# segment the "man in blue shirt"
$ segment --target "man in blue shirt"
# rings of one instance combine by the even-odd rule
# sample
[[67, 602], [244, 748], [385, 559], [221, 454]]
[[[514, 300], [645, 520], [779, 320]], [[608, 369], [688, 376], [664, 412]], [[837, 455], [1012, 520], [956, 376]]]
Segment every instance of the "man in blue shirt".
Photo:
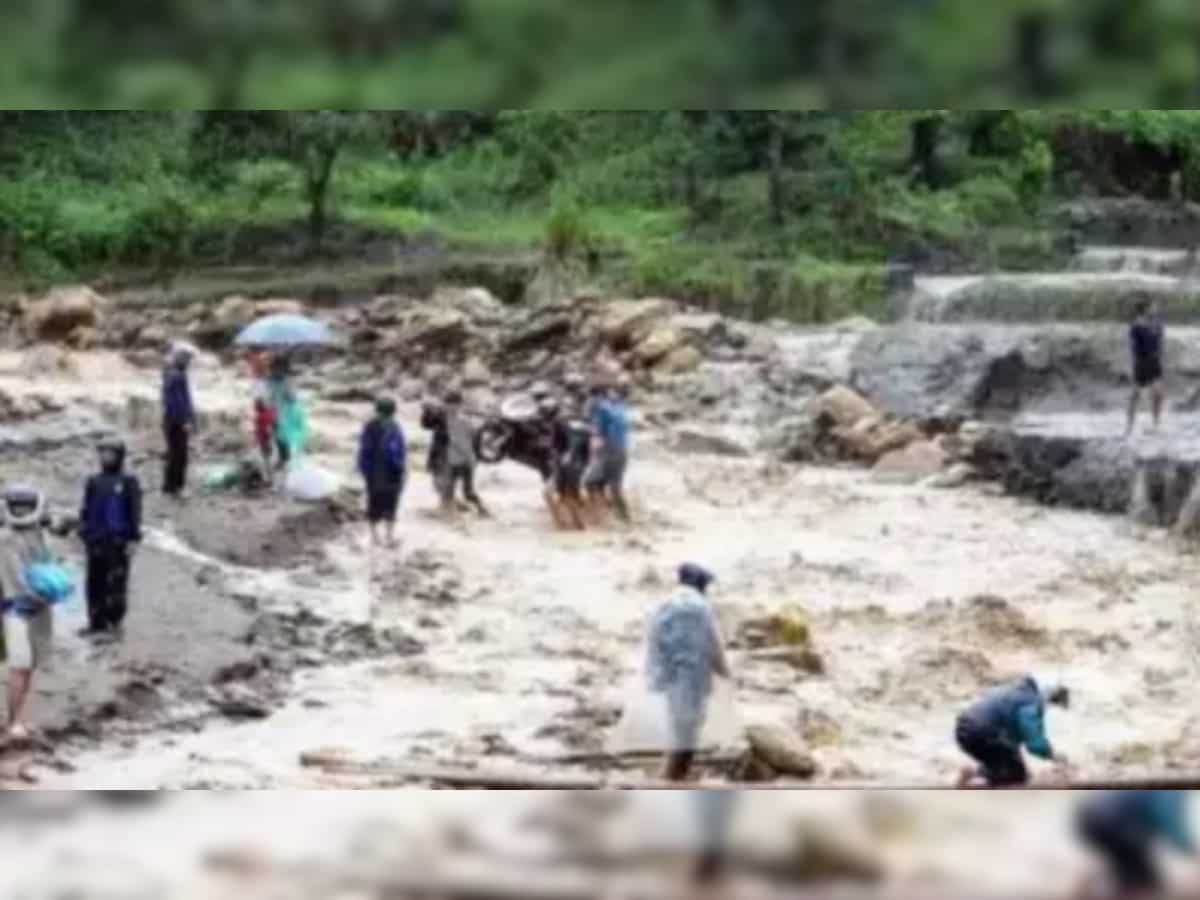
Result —
[[1137, 304], [1136, 317], [1130, 327], [1129, 333], [1134, 385], [1128, 415], [1127, 436], [1133, 432], [1142, 392], [1149, 391], [1151, 396], [1153, 424], [1155, 429], [1160, 426], [1165, 397], [1163, 359], [1164, 329], [1158, 305], [1150, 300], [1142, 300]]
[[1054, 751], [1046, 735], [1044, 719], [1047, 704], [1069, 708], [1070, 696], [1066, 686], [1054, 684], [1040, 686], [1032, 676], [992, 690], [962, 713], [956, 724], [956, 739], [960, 749], [979, 764], [961, 770], [959, 787], [966, 787], [981, 779], [990, 787], [1016, 787], [1029, 783], [1029, 775], [1022, 756], [1022, 747], [1035, 756], [1065, 764], [1067, 759]]
[[383, 525], [386, 530], [386, 542], [388, 547], [395, 546], [395, 527], [400, 499], [406, 480], [406, 444], [403, 431], [395, 420], [396, 403], [384, 397], [376, 402], [376, 415], [364, 428], [359, 441], [358, 470], [365, 480], [367, 497], [367, 516], [374, 545], [380, 545], [379, 526]]
[[593, 507], [599, 515], [609, 503], [622, 521], [628, 522], [630, 518], [624, 492], [624, 481], [628, 465], [630, 434], [627, 405], [619, 392], [611, 391], [603, 385], [595, 385], [592, 390], [592, 402], [590, 418], [593, 435], [593, 447], [589, 469], [583, 480]]
[[[1187, 819], [1188, 791], [1125, 790], [1100, 792], [1086, 797], [1078, 808], [1076, 827], [1080, 838], [1087, 848], [1103, 858], [1108, 867], [1117, 898], [1128, 898], [1162, 894], [1164, 887], [1163, 879], [1153, 855], [1156, 842], [1164, 840], [1183, 853], [1195, 856], [1196, 844]], [[1081, 896], [1100, 895], [1092, 878]], [[1114, 896], [1113, 890], [1101, 895]]]
[[166, 496], [179, 498], [186, 486], [190, 447], [190, 436], [196, 422], [188, 371], [191, 360], [191, 350], [184, 346], [178, 345], [171, 349], [162, 375], [162, 397], [163, 427], [166, 445], [166, 456], [163, 491]]

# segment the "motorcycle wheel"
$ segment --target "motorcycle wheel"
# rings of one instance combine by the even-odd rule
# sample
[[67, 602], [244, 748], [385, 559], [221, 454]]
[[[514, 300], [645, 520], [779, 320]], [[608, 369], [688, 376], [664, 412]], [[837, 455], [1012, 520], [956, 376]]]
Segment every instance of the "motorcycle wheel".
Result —
[[507, 424], [500, 422], [487, 422], [477, 432], [475, 436], [475, 450], [477, 458], [484, 463], [493, 464], [498, 463], [506, 458], [509, 446], [512, 439], [512, 432]]

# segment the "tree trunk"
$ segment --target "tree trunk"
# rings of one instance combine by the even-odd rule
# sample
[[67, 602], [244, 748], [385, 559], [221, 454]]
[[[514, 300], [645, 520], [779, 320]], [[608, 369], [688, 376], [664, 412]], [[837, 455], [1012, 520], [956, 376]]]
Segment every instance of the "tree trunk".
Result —
[[768, 187], [768, 195], [771, 223], [779, 229], [784, 225], [786, 200], [783, 168], [784, 132], [780, 113], [769, 113], [768, 118], [769, 133], [767, 149]]
[[917, 180], [933, 190], [941, 185], [941, 174], [937, 151], [941, 131], [942, 121], [939, 116], [927, 116], [914, 120], [911, 127], [912, 149], [911, 164], [915, 170]]
[[306, 178], [307, 193], [310, 207], [309, 218], [309, 253], [315, 257], [322, 252], [327, 222], [327, 209], [328, 191], [334, 164], [338, 153], [338, 148], [324, 148], [318, 152], [316, 159], [312, 162]]

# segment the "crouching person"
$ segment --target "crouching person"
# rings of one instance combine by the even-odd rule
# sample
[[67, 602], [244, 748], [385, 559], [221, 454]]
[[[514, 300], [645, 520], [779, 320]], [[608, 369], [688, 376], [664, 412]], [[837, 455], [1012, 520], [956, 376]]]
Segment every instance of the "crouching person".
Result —
[[1069, 708], [1070, 693], [1064, 685], [1052, 683], [1041, 685], [1030, 675], [1021, 680], [992, 690], [965, 711], [956, 722], [956, 739], [960, 749], [979, 764], [961, 769], [958, 787], [968, 787], [983, 781], [988, 787], [1018, 787], [1029, 783], [1030, 777], [1022, 755], [1023, 747], [1035, 756], [1064, 765], [1068, 761], [1052, 748], [1045, 730], [1045, 711], [1048, 704]]
[[3, 497], [4, 528], [0, 540], [0, 586], [3, 590], [0, 605], [8, 664], [7, 707], [7, 736], [13, 740], [27, 740], [30, 734], [25, 715], [34, 672], [46, 664], [51, 648], [53, 625], [52, 607], [48, 599], [37, 595], [29, 583], [29, 567], [51, 559], [46, 537], [49, 518], [44, 495], [33, 487], [14, 486], [5, 490]]
[[1086, 848], [1103, 860], [1108, 871], [1104, 874], [1096, 873], [1085, 880], [1077, 895], [1081, 900], [1101, 897], [1122, 900], [1165, 895], [1165, 883], [1154, 856], [1157, 842], [1164, 841], [1188, 855], [1196, 856], [1196, 842], [1188, 824], [1187, 805], [1190, 791], [1118, 790], [1087, 795], [1078, 808], [1076, 823], [1078, 835]]

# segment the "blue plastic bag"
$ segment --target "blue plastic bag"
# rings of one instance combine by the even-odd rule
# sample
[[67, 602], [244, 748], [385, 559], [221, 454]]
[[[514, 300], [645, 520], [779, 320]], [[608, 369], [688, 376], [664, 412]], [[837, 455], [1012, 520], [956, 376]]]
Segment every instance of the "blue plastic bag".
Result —
[[71, 598], [76, 590], [74, 580], [65, 566], [53, 561], [45, 561], [31, 564], [25, 569], [25, 580], [30, 590], [48, 604], [57, 605]]

